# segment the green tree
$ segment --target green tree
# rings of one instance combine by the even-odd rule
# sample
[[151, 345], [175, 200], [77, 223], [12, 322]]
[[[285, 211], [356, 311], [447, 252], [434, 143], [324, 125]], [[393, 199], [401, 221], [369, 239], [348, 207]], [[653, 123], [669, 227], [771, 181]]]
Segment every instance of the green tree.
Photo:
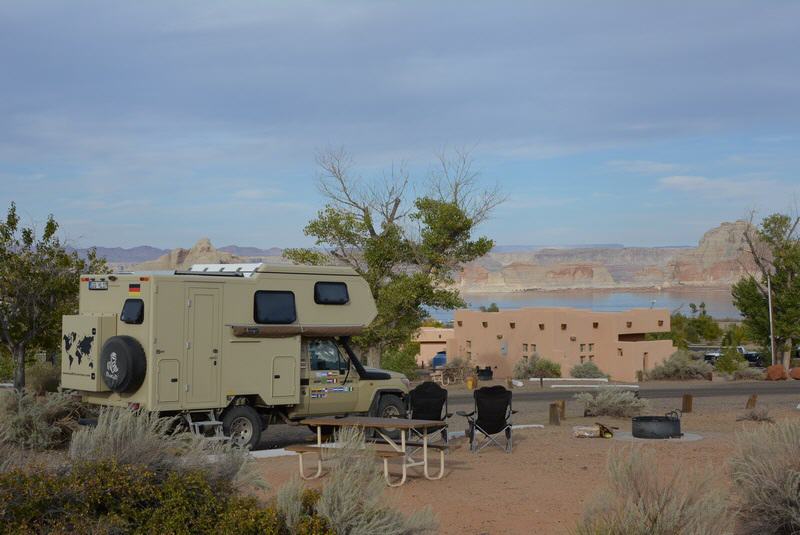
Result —
[[483, 305], [478, 308], [482, 312], [499, 312], [499, 307], [496, 303], [492, 302], [491, 304], [487, 306]]
[[27, 352], [38, 349], [52, 352], [60, 347], [61, 321], [62, 315], [75, 313], [77, 308], [80, 273], [99, 273], [108, 271], [105, 260], [97, 258], [92, 250], [84, 261], [74, 252], [68, 253], [57, 235], [58, 225], [51, 214], [48, 218], [40, 236], [33, 227], [21, 227], [16, 205], [12, 202], [4, 222], [0, 222], [0, 340], [11, 355], [14, 365], [14, 387], [19, 390], [25, 387], [25, 357]]
[[721, 372], [730, 374], [748, 366], [747, 362], [741, 354], [737, 351], [736, 347], [728, 346], [723, 351], [721, 355], [714, 364], [715, 369]]
[[332, 263], [348, 265], [366, 279], [376, 301], [378, 312], [376, 319], [354, 342], [363, 350], [368, 350], [370, 364], [379, 365], [381, 353], [407, 355], [405, 348], [425, 319], [429, 308], [450, 309], [466, 306], [454, 284], [454, 276], [462, 264], [483, 256], [493, 247], [493, 241], [485, 237], [472, 238], [474, 230], [502, 200], [497, 189], [480, 190], [469, 153], [459, 151], [453, 159], [440, 154], [438, 167], [427, 180], [427, 190], [420, 196], [411, 196], [411, 177], [403, 166], [393, 167], [379, 180], [366, 182], [352, 174], [352, 158], [343, 150], [329, 150], [318, 155], [317, 161], [322, 171], [318, 187], [328, 203], [304, 229], [305, 234], [314, 238], [318, 249], [287, 249], [283, 255], [294, 262], [315, 264]]
[[757, 228], [751, 223], [745, 232], [748, 253], [755, 267], [752, 273], [742, 279], [732, 287], [733, 302], [744, 318], [743, 323], [751, 340], [759, 342], [763, 347], [770, 348], [770, 335], [768, 305], [768, 289], [767, 278], [770, 277], [773, 307], [773, 322], [776, 353], [783, 353], [783, 364], [788, 365], [789, 354], [793, 345], [800, 337], [800, 237], [798, 233], [799, 217], [793, 217], [783, 214], [772, 214], [762, 220], [761, 225]]

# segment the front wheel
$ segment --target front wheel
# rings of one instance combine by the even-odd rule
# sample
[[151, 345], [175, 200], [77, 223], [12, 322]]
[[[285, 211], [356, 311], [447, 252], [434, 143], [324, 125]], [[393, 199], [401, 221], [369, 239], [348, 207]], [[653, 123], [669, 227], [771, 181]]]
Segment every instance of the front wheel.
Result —
[[262, 421], [258, 413], [251, 407], [247, 405], [239, 405], [232, 408], [226, 412], [223, 418], [223, 431], [225, 435], [229, 437], [232, 444], [239, 447], [251, 449], [255, 448], [260, 441], [262, 429]]
[[[406, 408], [401, 398], [395, 395], [387, 394], [380, 398], [377, 409], [377, 416], [381, 418], [406, 418]], [[400, 432], [393, 428], [384, 428], [380, 431], [392, 438], [399, 438]]]

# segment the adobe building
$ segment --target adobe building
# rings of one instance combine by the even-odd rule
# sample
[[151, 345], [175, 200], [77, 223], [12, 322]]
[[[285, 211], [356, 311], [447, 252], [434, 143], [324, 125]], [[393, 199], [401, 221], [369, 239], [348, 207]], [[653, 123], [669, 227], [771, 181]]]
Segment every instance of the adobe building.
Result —
[[636, 381], [638, 371], [647, 371], [669, 357], [676, 349], [670, 340], [647, 340], [647, 333], [664, 333], [670, 331], [670, 317], [667, 309], [634, 309], [622, 312], [603, 312], [566, 308], [526, 308], [497, 312], [484, 312], [469, 310], [457, 310], [454, 316], [454, 336], [447, 343], [447, 357], [460, 356], [471, 360], [472, 365], [493, 367], [496, 377], [511, 377], [514, 366], [518, 360], [537, 354], [561, 365], [562, 377], [568, 377], [572, 367], [583, 362], [592, 361], [614, 380]]
[[420, 345], [420, 350], [416, 361], [426, 367], [430, 366], [432, 360], [436, 353], [447, 350], [447, 341], [453, 338], [455, 331], [451, 328], [423, 327], [422, 326], [414, 338]]

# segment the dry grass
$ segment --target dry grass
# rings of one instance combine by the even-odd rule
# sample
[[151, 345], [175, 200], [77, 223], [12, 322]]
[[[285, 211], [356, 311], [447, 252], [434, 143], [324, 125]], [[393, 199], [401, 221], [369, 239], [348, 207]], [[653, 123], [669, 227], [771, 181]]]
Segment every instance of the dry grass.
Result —
[[612, 388], [602, 389], [595, 394], [584, 392], [575, 395], [575, 399], [584, 404], [586, 416], [593, 416], [631, 417], [639, 414], [644, 410], [648, 409], [649, 405], [647, 401], [636, 397], [635, 393], [627, 390]]
[[69, 451], [69, 458], [74, 461], [94, 461], [113, 460], [120, 464], [140, 465], [157, 472], [202, 470], [211, 482], [226, 481], [238, 488], [255, 485], [260, 487], [260, 481], [256, 478], [252, 460], [247, 451], [219, 442], [213, 442], [187, 432], [177, 431], [175, 427], [177, 422], [175, 418], [160, 418], [154, 413], [115, 408], [104, 408], [100, 412], [96, 426], [83, 428], [74, 434]]
[[767, 407], [759, 407], [750, 410], [736, 418], [737, 421], [748, 421], [765, 422], [774, 423], [775, 420], [770, 416]]
[[743, 433], [737, 437], [736, 450], [731, 460], [731, 470], [736, 490], [740, 496], [740, 516], [744, 533], [800, 534], [800, 421], [782, 421], [773, 425], [760, 427], [756, 430]]
[[352, 535], [411, 535], [432, 534], [437, 532], [437, 523], [430, 508], [426, 508], [407, 516], [389, 506], [386, 502], [384, 495], [385, 484], [376, 457], [363, 450], [364, 439], [362, 432], [346, 428], [336, 435], [340, 447], [335, 450], [332, 467], [315, 507], [316, 513], [325, 518], [331, 526], [335, 526], [337, 532]]
[[26, 389], [39, 395], [43, 395], [48, 392], [52, 393], [57, 392], [60, 381], [61, 372], [60, 368], [52, 364], [48, 363], [36, 362], [26, 369]]
[[607, 467], [609, 484], [587, 507], [575, 533], [581, 535], [704, 535], [711, 533], [730, 533], [732, 521], [727, 507], [728, 499], [723, 490], [715, 486], [709, 476], [693, 479], [683, 476], [681, 471], [670, 471], [673, 475], [666, 478], [658, 475], [655, 453], [643, 448], [637, 448], [610, 453]]
[[750, 367], [746, 367], [735, 371], [731, 377], [735, 380], [764, 380], [766, 376], [766, 371], [759, 369]]
[[87, 411], [86, 407], [70, 396], [58, 393], [49, 393], [44, 396], [38, 396], [31, 392], [18, 392], [14, 390], [0, 392], [0, 443], [31, 450], [43, 450], [64, 447], [77, 427], [77, 419]]

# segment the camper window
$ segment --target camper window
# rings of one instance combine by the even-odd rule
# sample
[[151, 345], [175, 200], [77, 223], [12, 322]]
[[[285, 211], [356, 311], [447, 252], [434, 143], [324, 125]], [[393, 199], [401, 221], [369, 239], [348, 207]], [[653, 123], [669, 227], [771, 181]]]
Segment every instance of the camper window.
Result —
[[338, 347], [334, 341], [330, 340], [311, 340], [309, 344], [310, 368], [316, 371], [345, 371], [347, 368], [347, 363], [341, 357]]
[[121, 321], [128, 324], [142, 324], [144, 317], [144, 304], [142, 299], [126, 299], [120, 317]]
[[296, 321], [296, 315], [295, 300], [293, 292], [287, 291], [256, 291], [254, 299], [254, 321], [259, 324], [290, 324]]
[[316, 282], [314, 288], [314, 299], [316, 304], [330, 305], [342, 305], [349, 303], [349, 297], [347, 285], [342, 282]]

